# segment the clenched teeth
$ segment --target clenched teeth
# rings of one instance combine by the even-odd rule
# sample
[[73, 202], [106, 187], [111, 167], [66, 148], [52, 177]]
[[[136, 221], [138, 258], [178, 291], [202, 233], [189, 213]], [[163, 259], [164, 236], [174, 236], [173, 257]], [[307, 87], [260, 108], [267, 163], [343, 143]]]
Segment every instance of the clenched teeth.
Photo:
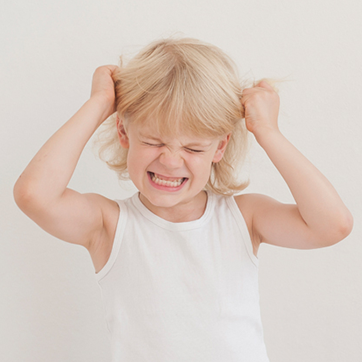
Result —
[[168, 181], [161, 179], [154, 174], [155, 173], [151, 173], [150, 172], [152, 181], [159, 185], [171, 187], [177, 187], [181, 185], [184, 180], [184, 178], [181, 178], [177, 180], [172, 181]]

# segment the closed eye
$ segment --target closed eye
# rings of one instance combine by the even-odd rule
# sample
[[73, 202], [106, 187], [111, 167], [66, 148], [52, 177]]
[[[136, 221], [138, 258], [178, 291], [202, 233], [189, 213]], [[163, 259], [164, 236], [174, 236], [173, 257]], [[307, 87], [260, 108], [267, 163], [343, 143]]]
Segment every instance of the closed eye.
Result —
[[[165, 145], [163, 144], [153, 144], [145, 142], [142, 142], [144, 145], [156, 147], [162, 147]], [[196, 149], [185, 148], [186, 151], [193, 153], [201, 153], [205, 151], [202, 150], [194, 150]]]
[[161, 147], [165, 145], [162, 144], [152, 144], [144, 142], [142, 143], [149, 146]]
[[197, 150], [186, 148], [187, 151], [195, 153], [201, 153], [205, 151], [201, 150]]

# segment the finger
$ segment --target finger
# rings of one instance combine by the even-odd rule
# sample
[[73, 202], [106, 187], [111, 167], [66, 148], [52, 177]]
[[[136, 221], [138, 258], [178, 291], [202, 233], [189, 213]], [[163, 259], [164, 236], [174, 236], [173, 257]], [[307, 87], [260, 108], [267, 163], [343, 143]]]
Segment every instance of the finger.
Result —
[[119, 66], [115, 65], [109, 65], [107, 66], [109, 70], [111, 70], [112, 73], [115, 71], [120, 69]]
[[110, 64], [106, 65], [103, 65], [98, 67], [98, 68], [103, 69], [108, 69], [112, 71], [113, 71], [118, 68], [120, 68], [116, 65]]
[[242, 91], [242, 95], [250, 95], [260, 91], [260, 88], [259, 88], [253, 87], [255, 88], [247, 88]]
[[240, 102], [242, 110], [246, 110], [245, 109], [248, 103], [248, 101], [251, 95], [247, 95], [249, 94], [245, 95], [243, 94], [241, 98], [240, 97]]
[[264, 89], [273, 90], [275, 89], [264, 79], [263, 79], [257, 83], [255, 87], [266, 88]]
[[[267, 91], [271, 88], [266, 88], [270, 86], [270, 85], [264, 81], [261, 81], [254, 86], [250, 88], [244, 88], [242, 92], [242, 94], [251, 94], [262, 91]], [[264, 84], [265, 82], [266, 86], [265, 88]]]
[[252, 88], [248, 89], [244, 89], [242, 92], [241, 98], [240, 99], [243, 105], [244, 104], [248, 101], [248, 99], [252, 97], [255, 93], [259, 93], [261, 91], [266, 91], [265, 89], [255, 88]]

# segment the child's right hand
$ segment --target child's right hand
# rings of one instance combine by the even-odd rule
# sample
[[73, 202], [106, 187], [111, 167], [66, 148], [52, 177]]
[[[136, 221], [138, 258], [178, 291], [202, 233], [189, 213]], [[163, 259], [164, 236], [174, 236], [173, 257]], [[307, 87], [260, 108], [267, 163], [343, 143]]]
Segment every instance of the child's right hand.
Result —
[[114, 65], [104, 65], [106, 66], [101, 66], [96, 69], [93, 75], [91, 94], [91, 98], [98, 99], [105, 108], [105, 120], [116, 111], [115, 96], [115, 85], [113, 77], [115, 72], [119, 71], [119, 67]]

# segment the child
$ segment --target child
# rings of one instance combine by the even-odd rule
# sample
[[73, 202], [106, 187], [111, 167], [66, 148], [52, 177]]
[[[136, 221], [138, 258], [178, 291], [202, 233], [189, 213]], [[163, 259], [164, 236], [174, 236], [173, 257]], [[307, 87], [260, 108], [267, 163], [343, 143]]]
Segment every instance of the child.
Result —
[[[249, 88], [241, 87], [232, 61], [217, 47], [192, 39], [167, 39], [152, 43], [123, 67], [103, 66], [96, 69], [93, 78], [91, 96], [75, 115], [48, 140], [25, 169], [14, 186], [14, 197], [19, 207], [43, 229], [60, 239], [86, 247], [92, 258], [105, 305], [106, 317], [111, 337], [113, 362], [241, 362], [267, 362], [268, 358], [264, 342], [259, 308], [257, 252], [260, 244], [265, 243], [292, 248], [309, 249], [333, 245], [347, 236], [352, 228], [352, 216], [330, 183], [282, 134], [278, 128], [279, 96], [265, 80]], [[107, 118], [102, 128], [100, 154], [121, 179], [129, 177], [140, 192], [125, 200], [111, 200], [97, 194], [81, 194], [67, 187], [83, 149], [92, 135]], [[245, 155], [247, 132], [252, 133], [285, 180], [297, 204], [283, 204], [269, 197], [257, 194], [235, 195], [248, 185], [237, 180], [238, 166]]]

